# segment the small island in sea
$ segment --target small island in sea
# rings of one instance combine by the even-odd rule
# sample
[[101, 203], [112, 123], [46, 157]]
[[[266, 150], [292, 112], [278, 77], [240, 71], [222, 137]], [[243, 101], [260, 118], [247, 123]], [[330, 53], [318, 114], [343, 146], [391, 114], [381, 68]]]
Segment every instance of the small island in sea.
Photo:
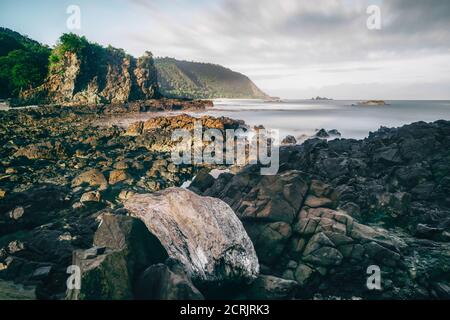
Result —
[[325, 100], [333, 100], [332, 98], [322, 97], [319, 96], [311, 98], [311, 100], [320, 100], [318, 101]]
[[353, 106], [386, 106], [390, 105], [383, 100], [367, 100], [365, 101], [361, 101], [356, 104], [357, 105], [353, 104]]

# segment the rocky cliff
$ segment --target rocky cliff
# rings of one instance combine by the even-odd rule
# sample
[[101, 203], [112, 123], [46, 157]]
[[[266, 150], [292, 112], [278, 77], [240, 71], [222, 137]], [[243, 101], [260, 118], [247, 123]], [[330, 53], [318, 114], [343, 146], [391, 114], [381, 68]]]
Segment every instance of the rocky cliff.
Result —
[[22, 93], [21, 97], [24, 102], [38, 102], [62, 104], [88, 104], [111, 103], [122, 103], [135, 100], [151, 99], [160, 97], [158, 88], [157, 75], [152, 55], [149, 51], [143, 56], [136, 59], [120, 50], [112, 47], [105, 48], [89, 42], [83, 37], [78, 37], [74, 35], [63, 35], [58, 45], [54, 48], [50, 57], [49, 74], [44, 84], [34, 89], [28, 90]]
[[75, 34], [63, 34], [54, 48], [50, 48], [8, 29], [0, 28], [0, 98], [12, 99], [12, 105], [36, 104], [45, 104], [49, 103], [71, 105], [110, 103], [117, 103], [158, 98], [162, 95], [171, 98], [206, 99], [215, 98], [243, 98], [266, 99], [270, 97], [262, 91], [245, 75], [215, 64], [192, 62], [166, 58], [154, 59], [149, 51], [139, 58], [135, 58], [127, 54], [121, 49], [101, 46]]

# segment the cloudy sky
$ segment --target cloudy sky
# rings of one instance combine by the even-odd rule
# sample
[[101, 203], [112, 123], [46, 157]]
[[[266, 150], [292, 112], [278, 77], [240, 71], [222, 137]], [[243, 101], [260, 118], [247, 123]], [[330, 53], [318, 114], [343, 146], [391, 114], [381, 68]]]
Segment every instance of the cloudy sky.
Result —
[[[75, 31], [101, 44], [121, 47], [136, 57], [148, 49], [158, 56], [169, 56], [187, 60], [217, 63], [248, 75], [257, 85], [271, 95], [289, 98], [307, 98], [318, 95], [342, 99], [450, 99], [450, 0], [212, 0], [35, 0], [0, 0], [0, 25], [11, 28], [52, 46], [63, 32], [69, 32], [66, 21], [69, 16], [66, 12], [68, 5], [78, 5], [81, 11], [81, 29]], [[366, 23], [369, 16], [366, 11], [369, 5], [377, 5], [381, 10], [381, 30], [368, 30]]]

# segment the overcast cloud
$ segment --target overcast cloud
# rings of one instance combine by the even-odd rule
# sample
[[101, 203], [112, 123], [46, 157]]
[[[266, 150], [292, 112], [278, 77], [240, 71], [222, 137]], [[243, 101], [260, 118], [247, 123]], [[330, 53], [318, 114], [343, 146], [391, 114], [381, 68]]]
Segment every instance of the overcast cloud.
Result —
[[[450, 1], [446, 0], [387, 0], [383, 1], [369, 0], [311, 0], [227, 0], [215, 2], [205, 2], [190, 9], [187, 1], [175, 1], [169, 6], [157, 1], [134, 0], [134, 4], [151, 17], [154, 32], [129, 34], [136, 42], [136, 46], [155, 48], [155, 53], [193, 60], [208, 61], [225, 65], [249, 75], [258, 85], [271, 94], [292, 97], [319, 95], [332, 95], [336, 98], [375, 98], [384, 93], [382, 87], [386, 87], [386, 99], [425, 99], [430, 98], [441, 99], [450, 98]], [[374, 4], [381, 8], [382, 30], [367, 30], [367, 7]], [[417, 90], [423, 84], [423, 90]]]

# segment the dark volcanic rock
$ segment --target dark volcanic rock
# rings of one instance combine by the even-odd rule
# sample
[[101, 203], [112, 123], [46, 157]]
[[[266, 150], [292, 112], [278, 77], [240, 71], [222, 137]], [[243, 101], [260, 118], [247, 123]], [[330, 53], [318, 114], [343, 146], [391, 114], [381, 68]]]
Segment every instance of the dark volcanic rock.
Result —
[[254, 281], [250, 288], [245, 291], [241, 294], [240, 299], [259, 300], [287, 300], [293, 298], [297, 286], [297, 282], [291, 280], [287, 280], [279, 278], [273, 276], [269, 276], [261, 275]]
[[81, 269], [81, 285], [80, 289], [69, 289], [67, 293], [67, 299], [76, 300], [124, 300], [133, 298], [133, 281], [129, 273], [126, 256], [123, 251], [116, 251], [110, 249], [106, 250], [99, 248], [94, 248], [82, 251], [80, 250], [74, 252], [73, 260], [73, 264]]
[[94, 247], [86, 250], [78, 250], [74, 252], [72, 264], [79, 267], [81, 271], [81, 289], [68, 290], [67, 298], [77, 300], [129, 299], [133, 298], [134, 287], [139, 274], [147, 267], [153, 264], [165, 261], [168, 256], [158, 239], [148, 231], [142, 221], [132, 217], [103, 214], [101, 218], [102, 221], [94, 237]]
[[296, 138], [294, 137], [295, 136], [290, 135], [286, 136], [282, 141], [281, 144], [283, 145], [296, 144], [297, 142]]
[[243, 220], [276, 221], [292, 222], [301, 206], [308, 188], [305, 176], [301, 172], [295, 171], [287, 171], [282, 174], [274, 176], [263, 176], [259, 175], [259, 170], [244, 170], [237, 175], [231, 178], [223, 189], [221, 183], [216, 183], [209, 189], [204, 194], [221, 198], [231, 206], [239, 217]]
[[[450, 138], [450, 123], [445, 120], [428, 124], [420, 122], [395, 129], [383, 128], [361, 141], [340, 139], [329, 141], [315, 139], [306, 141], [302, 146], [284, 146], [280, 152], [280, 170], [278, 175], [269, 178], [257, 175], [258, 166], [249, 166], [234, 175], [222, 175], [203, 194], [217, 197], [230, 204], [242, 221], [254, 244], [265, 273], [298, 282], [301, 289], [296, 292], [296, 297], [312, 297], [316, 292], [322, 297], [333, 296], [348, 297], [359, 296], [369, 298], [416, 298], [431, 297], [442, 298], [447, 295], [450, 279], [445, 271], [450, 251], [450, 211], [447, 191], [450, 172]], [[366, 269], [369, 265], [378, 265], [383, 273], [383, 291], [379, 293], [371, 292], [365, 287]], [[418, 270], [424, 275], [421, 279], [416, 275]], [[292, 180], [293, 176], [301, 177], [301, 181]], [[286, 188], [295, 191], [286, 193]], [[291, 199], [287, 194], [296, 194]]]
[[[114, 113], [161, 111], [203, 107], [208, 103], [191, 101], [150, 100], [133, 103], [79, 107], [42, 107], [24, 110], [12, 110], [0, 113], [0, 278], [36, 288], [35, 295], [42, 299], [61, 299], [65, 296], [68, 265], [75, 263], [81, 266], [86, 291], [69, 293], [69, 297], [83, 299], [135, 299], [137, 286], [143, 286], [142, 298], [201, 298], [191, 281], [200, 289], [205, 297], [235, 298], [237, 292], [218, 285], [221, 280], [234, 280], [232, 289], [253, 298], [320, 298], [413, 299], [447, 299], [450, 282], [450, 122], [417, 123], [394, 129], [382, 128], [364, 140], [342, 139], [311, 139], [300, 145], [282, 146], [280, 150], [280, 170], [276, 176], [261, 176], [258, 165], [247, 166], [235, 174], [223, 172], [216, 180], [201, 166], [171, 164], [169, 139], [174, 128], [192, 128], [195, 118], [184, 115], [170, 118], [160, 117], [131, 126], [128, 130], [114, 126], [97, 126]], [[216, 197], [224, 201], [194, 196], [184, 197], [186, 190], [163, 196], [155, 192], [191, 180], [196, 174], [191, 190], [206, 196]], [[140, 210], [151, 213], [145, 224], [125, 215], [136, 197], [150, 197], [152, 202], [142, 201]], [[229, 119], [205, 117], [201, 119], [204, 128], [224, 129], [241, 127], [243, 123]], [[380, 266], [382, 291], [370, 291], [367, 287], [367, 267], [371, 265]], [[158, 218], [155, 203], [166, 205], [173, 219]], [[183, 271], [168, 262], [164, 266], [165, 252], [182, 260]], [[190, 278], [193, 269], [212, 280], [209, 287], [199, 283], [203, 276]], [[257, 276], [258, 255], [262, 275], [253, 286], [250, 282]], [[150, 292], [144, 289], [154, 285], [160, 289]], [[167, 232], [157, 231], [164, 226]]]
[[321, 129], [317, 131], [315, 135], [316, 137], [321, 138], [328, 138], [330, 136], [328, 132], [324, 129]]
[[115, 250], [125, 250], [129, 270], [133, 270], [134, 273], [141, 273], [145, 267], [166, 260], [168, 256], [166, 251], [157, 238], [152, 234], [148, 230], [144, 223], [140, 220], [132, 217], [107, 214], [101, 215], [101, 222], [99, 227], [94, 236], [93, 245], [99, 247], [104, 247]]
[[213, 176], [210, 175], [207, 169], [205, 170], [200, 170], [192, 182], [189, 187], [192, 190], [197, 190], [201, 192], [203, 192], [207, 189], [213, 185], [215, 180]]
[[[36, 286], [36, 297], [46, 299], [62, 299], [66, 290], [67, 268], [71, 263], [73, 250], [85, 250], [92, 246], [94, 234], [98, 226], [97, 218], [105, 207], [108, 212], [121, 211], [122, 202], [133, 193], [158, 190], [165, 187], [178, 185], [193, 177], [198, 169], [189, 165], [176, 166], [170, 163], [170, 154], [150, 151], [135, 138], [124, 136], [125, 130], [117, 127], [98, 127], [96, 123], [107, 119], [110, 113], [120, 113], [193, 109], [202, 109], [211, 102], [160, 99], [123, 104], [69, 107], [51, 106], [42, 106], [38, 108], [5, 111], [0, 114], [0, 278]], [[101, 264], [121, 258], [116, 254]], [[155, 132], [147, 134], [148, 138], [159, 134]], [[46, 274], [38, 270], [50, 270]], [[140, 273], [146, 265], [138, 268]]]
[[138, 280], [136, 291], [136, 298], [142, 300], [204, 300], [203, 296], [197, 288], [195, 288], [188, 276], [180, 265], [176, 265], [170, 263], [171, 267], [164, 264], [157, 264], [152, 266], [145, 270]]
[[60, 210], [68, 207], [70, 203], [67, 198], [69, 192], [66, 188], [53, 185], [39, 185], [30, 189], [25, 192], [11, 193], [0, 201], [0, 236], [4, 235], [11, 232], [22, 229], [29, 229], [46, 223], [54, 219], [60, 215]]

